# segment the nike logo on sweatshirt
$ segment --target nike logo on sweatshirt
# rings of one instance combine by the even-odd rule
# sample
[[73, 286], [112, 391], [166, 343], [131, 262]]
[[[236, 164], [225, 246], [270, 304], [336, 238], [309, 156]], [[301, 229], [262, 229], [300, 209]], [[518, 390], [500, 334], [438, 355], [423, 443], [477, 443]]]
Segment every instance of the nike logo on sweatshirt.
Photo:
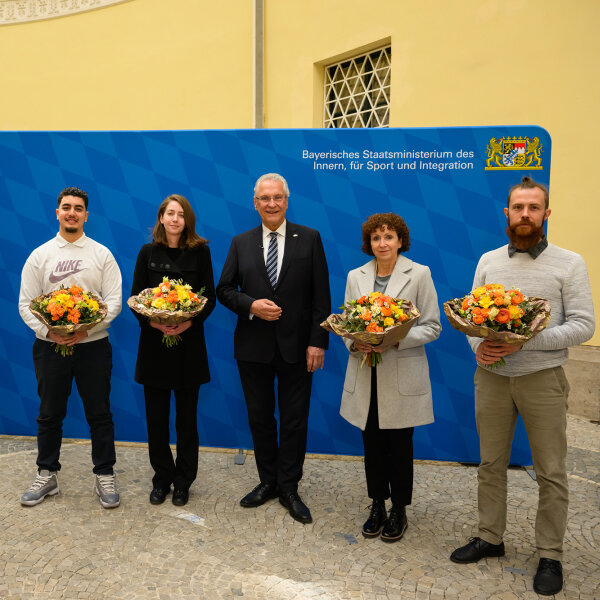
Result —
[[85, 267], [81, 267], [82, 260], [63, 260], [65, 261], [58, 262], [49, 276], [49, 281], [52, 283], [57, 283], [63, 280], [69, 276], [74, 275], [86, 269]]

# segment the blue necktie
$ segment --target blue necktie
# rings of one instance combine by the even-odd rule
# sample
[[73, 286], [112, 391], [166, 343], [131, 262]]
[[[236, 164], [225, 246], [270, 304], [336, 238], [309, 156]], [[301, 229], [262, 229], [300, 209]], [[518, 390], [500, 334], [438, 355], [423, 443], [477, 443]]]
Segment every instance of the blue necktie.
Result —
[[275, 288], [277, 283], [277, 269], [278, 255], [277, 232], [270, 232], [271, 239], [268, 248], [266, 263], [266, 269], [272, 287]]

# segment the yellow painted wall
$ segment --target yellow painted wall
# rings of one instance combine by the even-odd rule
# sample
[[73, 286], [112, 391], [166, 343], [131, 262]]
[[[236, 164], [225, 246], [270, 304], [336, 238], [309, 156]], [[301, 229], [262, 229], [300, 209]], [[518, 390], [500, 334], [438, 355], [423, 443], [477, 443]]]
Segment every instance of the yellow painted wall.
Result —
[[253, 6], [251, 1], [222, 2], [191, 0], [132, 0], [128, 2], [92, 11], [48, 20], [0, 27], [0, 87], [1, 91], [0, 130], [34, 130], [238, 128], [253, 127]]
[[[600, 217], [597, 176], [600, 139], [600, 35], [596, 32], [600, 17], [600, 3], [596, 0], [472, 0], [415, 2], [406, 0], [302, 0], [266, 0], [265, 23], [265, 123], [267, 127], [310, 127], [322, 124], [322, 64], [379, 40], [392, 40], [391, 127], [533, 124], [544, 126], [552, 135], [551, 215], [549, 223], [549, 240], [579, 253], [588, 261], [596, 312], [600, 316]], [[600, 346], [600, 331], [589, 343]]]
[[[402, 0], [265, 0], [265, 126], [270, 127], [314, 127], [322, 122], [322, 64], [384, 39], [392, 42], [391, 126], [424, 126], [538, 124], [549, 130], [553, 140], [550, 240], [583, 255], [588, 263], [595, 298], [600, 298], [600, 260], [595, 176], [600, 123], [596, 113], [600, 104], [600, 38], [595, 29], [600, 20], [600, 3], [596, 0], [470, 0], [417, 2]], [[133, 0], [110, 7], [51, 20], [0, 27], [0, 87], [1, 91], [0, 130], [248, 128], [253, 125], [253, 0], [222, 2], [203, 0]], [[591, 341], [600, 346], [600, 332]]]

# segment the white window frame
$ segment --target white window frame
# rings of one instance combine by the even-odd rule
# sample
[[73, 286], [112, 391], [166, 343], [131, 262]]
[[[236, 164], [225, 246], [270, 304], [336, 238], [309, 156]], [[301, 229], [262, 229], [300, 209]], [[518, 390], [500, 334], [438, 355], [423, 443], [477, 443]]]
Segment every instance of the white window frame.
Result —
[[389, 127], [389, 119], [391, 80], [391, 45], [387, 45], [325, 66], [324, 71], [324, 97], [323, 128], [344, 128]]

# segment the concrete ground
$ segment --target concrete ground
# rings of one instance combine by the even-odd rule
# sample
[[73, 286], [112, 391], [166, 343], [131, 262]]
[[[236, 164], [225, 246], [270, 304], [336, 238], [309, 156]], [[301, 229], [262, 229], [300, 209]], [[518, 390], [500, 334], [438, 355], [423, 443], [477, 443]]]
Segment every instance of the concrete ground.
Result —
[[[524, 469], [510, 469], [506, 557], [458, 566], [449, 561], [449, 553], [476, 532], [476, 468], [453, 464], [416, 462], [414, 502], [408, 510], [409, 526], [404, 538], [394, 545], [362, 538], [360, 531], [369, 509], [361, 460], [308, 458], [300, 493], [313, 513], [314, 523], [306, 526], [293, 521], [276, 499], [254, 510], [239, 507], [239, 499], [257, 483], [254, 459], [250, 454], [243, 466], [235, 465], [233, 453], [214, 451], [201, 452], [199, 474], [186, 507], [176, 508], [169, 499], [161, 507], [148, 503], [151, 474], [144, 445], [118, 446], [117, 478], [123, 502], [118, 509], [104, 510], [93, 493], [89, 442], [64, 442], [61, 460], [60, 493], [33, 507], [21, 507], [19, 497], [35, 477], [35, 440], [3, 436], [0, 440], [0, 599], [7, 600], [76, 598], [165, 600], [182, 598], [311, 599], [509, 599], [538, 597], [531, 588], [538, 560], [534, 548], [534, 522], [537, 503], [537, 484]], [[600, 484], [599, 425], [569, 416], [569, 450], [568, 465], [571, 500], [564, 558], [565, 588], [557, 598], [588, 599], [600, 598], [600, 514], [598, 508]]]

